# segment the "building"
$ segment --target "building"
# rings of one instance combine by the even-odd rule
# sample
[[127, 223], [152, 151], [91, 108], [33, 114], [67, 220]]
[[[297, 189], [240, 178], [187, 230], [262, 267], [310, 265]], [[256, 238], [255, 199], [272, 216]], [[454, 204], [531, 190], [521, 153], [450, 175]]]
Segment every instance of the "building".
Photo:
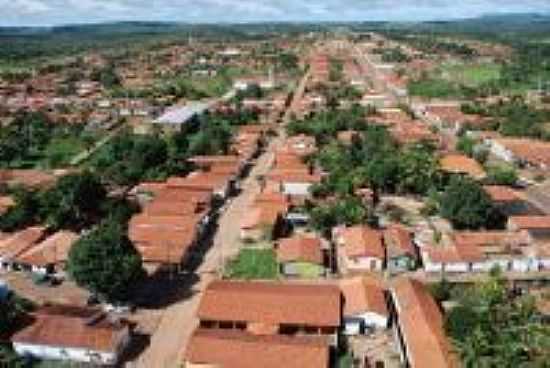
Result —
[[113, 322], [102, 312], [92, 309], [67, 306], [50, 306], [40, 308], [31, 315], [31, 323], [13, 335], [11, 340], [15, 351], [22, 356], [50, 360], [59, 360], [102, 365], [114, 365], [118, 362], [121, 355], [130, 342], [131, 332], [128, 324], [121, 321]]
[[515, 163], [519, 165], [546, 170], [550, 167], [550, 143], [531, 139], [521, 139], [508, 138], [504, 139], [492, 139], [488, 140], [492, 154], [508, 162]]
[[392, 273], [396, 273], [409, 271], [415, 269], [418, 263], [418, 252], [416, 247], [413, 242], [411, 234], [407, 229], [399, 225], [393, 225], [384, 231], [384, 243], [386, 248], [387, 266], [388, 270]]
[[485, 172], [483, 168], [477, 161], [464, 155], [458, 154], [450, 154], [442, 157], [439, 162], [441, 168], [445, 173], [452, 174], [467, 175], [474, 179], [481, 179], [485, 177]]
[[512, 231], [517, 231], [524, 230], [528, 232], [530, 236], [534, 239], [550, 239], [550, 216], [511, 216], [508, 220], [507, 228]]
[[266, 282], [214, 281], [205, 290], [197, 313], [201, 328], [214, 329], [239, 330], [258, 335], [288, 335], [325, 336], [330, 338], [331, 344], [336, 344], [338, 330], [341, 325], [342, 315], [341, 293], [338, 287], [331, 285]]
[[369, 276], [356, 276], [358, 277], [346, 278], [339, 281], [339, 285], [343, 295], [344, 300], [343, 317], [343, 332], [347, 335], [356, 335], [368, 333], [378, 329], [384, 329], [388, 327], [389, 319], [389, 315], [385, 293], [381, 285], [381, 281]]
[[325, 274], [325, 263], [324, 265], [325, 256], [322, 247], [322, 242], [320, 238], [316, 237], [298, 235], [290, 238], [280, 239], [275, 246], [277, 258], [282, 274], [292, 277], [303, 277], [312, 278], [321, 276]]
[[328, 342], [322, 337], [293, 337], [277, 335], [259, 336], [240, 331], [203, 329], [199, 328], [192, 335], [185, 355], [184, 368], [210, 368], [214, 367], [233, 368], [254, 368], [258, 367], [269, 368], [329, 368], [330, 357]]
[[407, 278], [399, 278], [393, 285], [390, 291], [395, 309], [392, 319], [394, 320], [394, 337], [400, 349], [400, 356], [402, 365], [413, 368], [425, 368], [429, 367], [446, 368], [453, 368], [460, 367], [457, 358], [454, 354], [452, 345], [445, 335], [444, 320], [440, 310], [427, 288], [418, 281]]
[[63, 272], [68, 259], [69, 253], [74, 243], [79, 239], [79, 235], [70, 231], [60, 231], [53, 234], [31, 248], [15, 257], [15, 261], [21, 268], [30, 270], [30, 271], [43, 274]]
[[361, 225], [350, 227], [340, 227], [333, 229], [333, 238], [336, 245], [336, 250], [339, 268], [342, 273], [372, 271], [381, 271], [384, 267], [386, 258], [382, 234], [380, 231], [372, 229], [367, 226]]
[[37, 245], [45, 236], [45, 228], [39, 227], [31, 227], [12, 234], [8, 236], [4, 239], [0, 240], [0, 270], [4, 269], [7, 270], [19, 269], [19, 266], [16, 261], [17, 257]]

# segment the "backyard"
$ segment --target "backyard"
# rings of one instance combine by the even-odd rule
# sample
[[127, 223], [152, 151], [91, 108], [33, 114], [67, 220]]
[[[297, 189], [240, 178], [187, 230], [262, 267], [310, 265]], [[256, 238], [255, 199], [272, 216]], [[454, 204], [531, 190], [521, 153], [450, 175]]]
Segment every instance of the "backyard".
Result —
[[260, 279], [261, 280], [273, 280], [279, 278], [278, 266], [276, 260], [275, 252], [271, 249], [242, 249], [234, 260], [229, 263], [226, 274], [227, 278], [246, 280]]

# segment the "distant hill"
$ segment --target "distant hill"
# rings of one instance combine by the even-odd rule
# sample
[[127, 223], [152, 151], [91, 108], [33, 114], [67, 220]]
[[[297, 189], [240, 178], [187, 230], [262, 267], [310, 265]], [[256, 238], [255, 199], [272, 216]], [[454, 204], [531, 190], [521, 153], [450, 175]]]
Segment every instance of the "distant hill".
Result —
[[283, 32], [288, 33], [294, 33], [314, 31], [329, 31], [337, 27], [345, 27], [355, 31], [397, 29], [415, 31], [431, 31], [441, 33], [482, 33], [493, 34], [520, 33], [524, 34], [543, 33], [550, 33], [550, 14], [528, 14], [492, 14], [476, 18], [457, 20], [443, 20], [420, 22], [375, 22], [371, 21], [359, 22], [277, 22], [233, 24], [222, 23], [218, 24], [194, 24], [170, 22], [153, 22], [143, 21], [88, 24], [73, 24], [51, 27], [0, 27], [0, 37], [18, 37], [25, 38], [46, 37], [81, 38], [85, 39], [98, 38], [105, 38], [109, 36], [159, 35], [166, 34], [190, 33], [194, 35], [230, 37], [234, 36], [249, 37]]

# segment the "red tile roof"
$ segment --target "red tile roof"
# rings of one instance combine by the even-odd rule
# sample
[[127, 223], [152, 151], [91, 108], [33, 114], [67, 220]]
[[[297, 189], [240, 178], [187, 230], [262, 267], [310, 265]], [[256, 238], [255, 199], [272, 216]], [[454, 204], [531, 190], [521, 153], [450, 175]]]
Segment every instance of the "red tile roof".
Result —
[[36, 345], [75, 348], [105, 352], [116, 352], [127, 332], [127, 326], [123, 324], [119, 325], [111, 324], [101, 312], [94, 311], [78, 313], [71, 311], [75, 307], [70, 307], [66, 312], [64, 308], [51, 308], [45, 307], [32, 314], [33, 320], [32, 324], [17, 332], [12, 338], [12, 342]]
[[204, 365], [228, 368], [282, 368], [329, 368], [329, 347], [327, 341], [322, 337], [294, 337], [277, 335], [265, 336], [258, 336], [239, 331], [217, 330], [198, 329], [193, 333], [187, 349], [185, 360], [192, 364]]
[[38, 266], [45, 266], [52, 264], [62, 263], [67, 261], [70, 250], [75, 242], [79, 239], [79, 235], [69, 231], [60, 231], [45, 239], [45, 240], [21, 254], [17, 257], [17, 261], [23, 263]]
[[488, 195], [490, 196], [493, 201], [498, 202], [513, 202], [517, 201], [521, 199], [516, 192], [512, 189], [506, 186], [484, 186], [483, 188]]
[[387, 305], [381, 280], [375, 279], [373, 277], [361, 276], [339, 280], [339, 285], [344, 298], [344, 316], [352, 316], [366, 313], [367, 312], [373, 312], [386, 317], [389, 317]]
[[474, 178], [480, 178], [485, 176], [485, 171], [479, 163], [473, 159], [463, 155], [457, 154], [450, 154], [445, 156], [440, 159], [440, 165], [443, 171], [450, 173], [457, 174], [467, 174]]
[[393, 283], [392, 291], [397, 309], [399, 326], [403, 334], [411, 368], [425, 368], [429, 367], [446, 368], [454, 368], [459, 366], [457, 359], [453, 353], [452, 347], [445, 334], [443, 317], [435, 301], [425, 286], [418, 281], [406, 278], [402, 278]]
[[278, 261], [282, 263], [289, 262], [307, 262], [319, 265], [323, 265], [323, 253], [321, 247], [321, 239], [316, 237], [299, 236], [295, 236], [291, 238], [280, 239], [277, 243], [276, 251]]
[[213, 281], [205, 290], [197, 314], [200, 320], [221, 321], [241, 321], [266, 325], [294, 324], [319, 327], [326, 326], [336, 327], [341, 325], [341, 294], [337, 287], [330, 285], [315, 285], [263, 282]]
[[359, 225], [351, 227], [345, 228], [337, 230], [337, 236], [339, 240], [339, 243], [343, 244], [345, 254], [348, 258], [367, 257], [372, 257], [381, 259], [385, 259], [385, 252], [381, 232], [363, 225]]
[[538, 230], [542, 229], [546, 230], [546, 229], [550, 230], [550, 216], [513, 216], [508, 219], [509, 224], [514, 227], [519, 229], [532, 230]]
[[388, 257], [398, 257], [403, 255], [407, 255], [411, 257], [416, 258], [416, 250], [412, 240], [411, 232], [402, 226], [398, 225], [393, 225], [384, 231], [384, 239], [386, 247], [388, 253]]

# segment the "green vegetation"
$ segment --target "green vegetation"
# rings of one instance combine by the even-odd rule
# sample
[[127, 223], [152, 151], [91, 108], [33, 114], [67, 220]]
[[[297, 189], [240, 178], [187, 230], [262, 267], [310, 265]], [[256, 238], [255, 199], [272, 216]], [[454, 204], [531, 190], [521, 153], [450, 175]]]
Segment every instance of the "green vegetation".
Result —
[[442, 79], [426, 78], [412, 81], [408, 84], [409, 93], [413, 96], [417, 96], [429, 98], [460, 98], [466, 95], [464, 88], [457, 84]]
[[278, 267], [274, 250], [270, 249], [242, 249], [238, 255], [237, 258], [230, 262], [226, 272], [226, 276], [233, 279], [252, 280], [273, 280], [278, 278], [279, 274]]
[[440, 73], [441, 77], [453, 82], [457, 82], [470, 87], [477, 87], [482, 85], [499, 79], [501, 75], [501, 65], [494, 63], [489, 63], [485, 64], [446, 64], [441, 67]]
[[440, 211], [442, 216], [450, 221], [455, 229], [469, 229], [473, 230], [482, 228], [489, 229], [502, 228], [504, 220], [493, 206], [490, 198], [480, 185], [476, 182], [468, 178], [459, 176], [454, 176], [440, 198]]
[[11, 207], [4, 215], [0, 216], [0, 231], [13, 231], [37, 224], [46, 224], [51, 230], [66, 229], [80, 230], [96, 223], [107, 214], [113, 214], [112, 219], [119, 219], [119, 222], [124, 222], [130, 215], [134, 208], [123, 200], [107, 198], [105, 189], [95, 174], [86, 171], [82, 173], [72, 174], [60, 178], [53, 187], [40, 191], [35, 191], [22, 188], [13, 188], [7, 191], [14, 197], [15, 206]]
[[546, 325], [540, 323], [533, 298], [527, 295], [519, 296], [507, 289], [505, 280], [499, 277], [498, 272], [493, 272], [492, 277], [488, 281], [479, 283], [472, 287], [464, 290], [457, 298], [458, 306], [450, 311], [446, 319], [446, 328], [456, 347], [465, 368], [482, 367], [501, 367], [505, 368], [526, 367], [547, 367], [550, 360], [550, 328]]
[[76, 242], [70, 250], [68, 264], [68, 272], [77, 284], [88, 289], [106, 301], [115, 302], [127, 300], [132, 286], [136, 284], [144, 275], [141, 258], [126, 235], [126, 229], [114, 220], [108, 218], [96, 228]]
[[503, 185], [512, 186], [516, 184], [518, 180], [518, 174], [514, 167], [503, 165], [494, 165], [487, 168], [487, 180], [489, 184], [496, 185]]
[[360, 199], [350, 196], [328, 204], [317, 206], [311, 209], [310, 213], [311, 219], [311, 226], [325, 235], [329, 234], [332, 228], [338, 225], [347, 225], [349, 226], [364, 223], [368, 218], [369, 212]]
[[0, 127], [0, 168], [56, 168], [66, 166], [75, 155], [87, 148], [89, 142], [95, 140], [96, 137], [84, 132], [82, 126], [74, 126], [52, 122], [45, 114], [39, 112], [33, 113], [22, 112], [17, 114], [14, 121], [6, 127]]
[[48, 226], [53, 229], [68, 228], [79, 228], [88, 224], [93, 223], [95, 219], [102, 215], [101, 207], [106, 198], [107, 193], [97, 176], [89, 172], [85, 172], [80, 174], [71, 174], [60, 178], [54, 187], [42, 193], [40, 199], [42, 216]]
[[394, 48], [381, 48], [373, 50], [373, 53], [380, 54], [383, 62], [388, 63], [402, 63], [410, 61], [410, 58], [404, 53], [400, 47]]

